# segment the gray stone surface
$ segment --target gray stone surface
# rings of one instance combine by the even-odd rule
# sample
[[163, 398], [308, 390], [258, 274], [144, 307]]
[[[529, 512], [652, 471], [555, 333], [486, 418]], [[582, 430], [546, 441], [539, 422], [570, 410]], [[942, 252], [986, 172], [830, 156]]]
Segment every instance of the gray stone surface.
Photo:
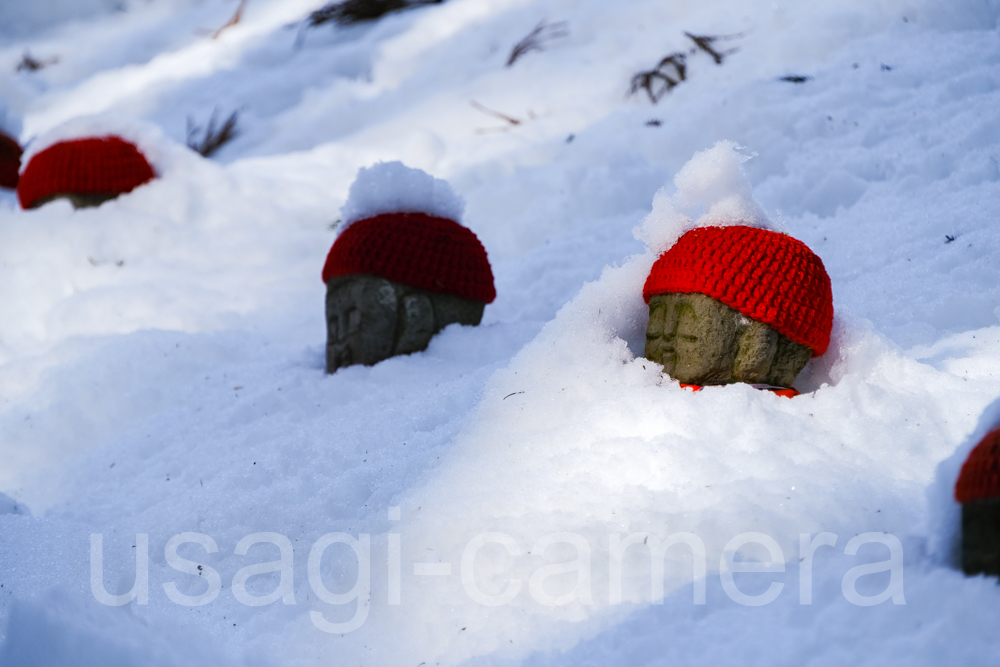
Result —
[[988, 499], [964, 504], [962, 510], [962, 569], [968, 575], [985, 574], [991, 576], [1000, 576], [1000, 499]]
[[785, 337], [766, 324], [747, 318], [734, 309], [710, 297], [700, 294], [663, 294], [651, 296], [649, 304], [650, 317], [646, 335], [645, 358], [663, 365], [665, 373], [685, 384], [704, 385], [719, 385], [740, 382], [789, 387], [812, 355], [812, 350]]
[[392, 356], [412, 353], [425, 349], [433, 335], [449, 324], [479, 325], [486, 304], [479, 301], [423, 290], [366, 274], [355, 274], [331, 279], [327, 284], [326, 313], [328, 333], [326, 371], [331, 374], [341, 367], [356, 364], [372, 365]]
[[68, 199], [75, 209], [91, 207], [96, 207], [107, 201], [115, 198], [119, 195], [111, 194], [84, 194], [59, 193], [39, 199], [31, 208], [38, 208], [52, 201], [62, 198]]

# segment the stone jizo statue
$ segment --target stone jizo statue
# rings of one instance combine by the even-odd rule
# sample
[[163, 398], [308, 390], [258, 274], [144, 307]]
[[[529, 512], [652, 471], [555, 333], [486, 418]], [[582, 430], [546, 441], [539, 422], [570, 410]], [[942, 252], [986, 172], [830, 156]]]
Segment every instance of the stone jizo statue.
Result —
[[989, 576], [1000, 576], [1000, 474], [1000, 428], [996, 428], [990, 432], [973, 448], [961, 469], [955, 488], [955, 498], [962, 505], [961, 526], [961, 565], [964, 572], [971, 576], [981, 574]]
[[650, 312], [644, 357], [663, 366], [664, 373], [688, 386], [722, 385], [740, 382], [768, 388], [789, 388], [811, 357], [824, 353], [829, 343], [833, 314], [831, 284], [820, 259], [800, 242], [784, 234], [747, 226], [694, 228], [683, 236], [655, 262], [643, 292]]
[[36, 208], [56, 199], [67, 199], [75, 208], [94, 207], [130, 191], [155, 178], [155, 171], [135, 144], [116, 136], [82, 138], [58, 142], [42, 150], [30, 158], [18, 183], [17, 192], [22, 209]]
[[341, 367], [354, 364], [371, 365], [395, 355], [408, 354], [425, 349], [433, 335], [450, 324], [476, 325], [480, 323], [485, 305], [495, 298], [492, 272], [484, 249], [473, 233], [453, 220], [416, 213], [390, 213], [352, 223], [337, 239], [330, 251], [322, 276], [327, 286], [326, 312], [328, 336], [325, 371], [332, 373]]

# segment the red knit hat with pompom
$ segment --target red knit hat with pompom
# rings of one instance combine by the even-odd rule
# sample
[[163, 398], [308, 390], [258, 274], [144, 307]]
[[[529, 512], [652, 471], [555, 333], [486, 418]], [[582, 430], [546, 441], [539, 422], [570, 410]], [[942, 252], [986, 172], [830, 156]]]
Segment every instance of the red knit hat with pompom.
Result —
[[996, 498], [1000, 497], [1000, 427], [989, 433], [973, 448], [961, 469], [955, 489], [955, 498], [959, 503], [964, 504], [974, 501]]
[[473, 232], [452, 220], [420, 213], [388, 213], [354, 222], [339, 235], [329, 252], [322, 274], [323, 282], [339, 276], [362, 273], [369, 274], [429, 291], [449, 294], [490, 304], [496, 296], [492, 271], [484, 247]]
[[17, 141], [8, 135], [0, 131], [0, 187], [11, 189], [17, 188], [22, 150]]
[[28, 209], [46, 197], [62, 194], [101, 195], [116, 196], [128, 192], [154, 178], [155, 174], [151, 166], [135, 145], [116, 136], [87, 138], [59, 142], [39, 152], [30, 159], [21, 177], [18, 187], [18, 196], [22, 207]]
[[644, 300], [648, 303], [652, 295], [668, 293], [700, 293], [716, 299], [750, 318], [767, 324], [789, 339], [811, 348], [815, 356], [823, 355], [829, 345], [833, 316], [831, 282], [821, 260], [803, 243], [785, 234], [747, 226], [698, 227], [686, 233], [654, 263], [643, 290]]

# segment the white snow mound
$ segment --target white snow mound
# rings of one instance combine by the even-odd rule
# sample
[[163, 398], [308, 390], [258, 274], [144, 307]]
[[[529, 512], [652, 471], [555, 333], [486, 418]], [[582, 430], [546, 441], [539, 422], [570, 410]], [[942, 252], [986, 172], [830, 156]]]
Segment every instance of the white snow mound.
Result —
[[[634, 256], [585, 286], [504, 369], [494, 374], [437, 475], [400, 501], [403, 562], [460, 564], [471, 573], [461, 582], [412, 582], [401, 607], [386, 606], [374, 595], [368, 624], [341, 642], [342, 655], [394, 665], [407, 659], [451, 666], [488, 654], [504, 660], [522, 660], [532, 651], [557, 651], [694, 581], [690, 551], [669, 551], [663, 593], [651, 591], [647, 556], [639, 546], [624, 559], [620, 576], [622, 604], [611, 601], [608, 541], [631, 534], [666, 540], [672, 535], [691, 532], [706, 546], [708, 578], [717, 577], [725, 544], [741, 533], [758, 532], [773, 537], [783, 560], [794, 558], [800, 534], [832, 531], [842, 540], [862, 530], [905, 534], [925, 509], [924, 490], [935, 474], [931, 462], [942, 459], [969, 428], [968, 420], [934, 418], [943, 399], [978, 412], [989, 399], [962, 379], [905, 356], [863, 321], [838, 316], [830, 349], [803, 372], [795, 384], [806, 393], [791, 400], [741, 384], [689, 392], [661, 372], [661, 366], [641, 357], [647, 314], [641, 288], [657, 255], [655, 250]], [[760, 224], [765, 220], [741, 171], [735, 147], [724, 143], [694, 156], [677, 174], [678, 193], [666, 203], [707, 211], [696, 220], [725, 223], [741, 212], [756, 214], [745, 222]], [[658, 247], [687, 223], [660, 198], [663, 227], [650, 215], [646, 225]], [[469, 551], [476, 539], [500, 533], [510, 546]], [[588, 562], [588, 576], [573, 576], [574, 559]], [[473, 600], [468, 590], [480, 591], [495, 603]]]
[[15, 115], [8, 102], [0, 97], [0, 132], [3, 132], [16, 139], [20, 136], [22, 125], [21, 120]]
[[194, 153], [168, 139], [160, 127], [152, 123], [118, 116], [111, 114], [102, 114], [77, 118], [66, 122], [29, 140], [26, 145], [22, 159], [22, 173], [34, 155], [57, 143], [78, 139], [117, 136], [135, 145], [151, 165], [158, 176], [177, 167], [178, 163], [182, 164], [189, 162]]
[[402, 212], [419, 213], [460, 221], [465, 207], [465, 202], [445, 180], [435, 178], [422, 170], [408, 167], [398, 161], [376, 163], [372, 167], [361, 168], [350, 189], [347, 201], [341, 209], [341, 230], [355, 222], [381, 214]]
[[738, 153], [743, 147], [731, 141], [718, 141], [713, 148], [696, 153], [677, 174], [673, 181], [676, 192], [670, 195], [667, 184], [660, 188], [654, 197], [652, 210], [633, 232], [634, 236], [645, 243], [657, 256], [670, 247], [686, 232], [695, 227], [741, 225], [770, 229], [777, 229], [767, 216], [762, 206], [754, 199], [751, 185], [741, 165], [754, 156]]

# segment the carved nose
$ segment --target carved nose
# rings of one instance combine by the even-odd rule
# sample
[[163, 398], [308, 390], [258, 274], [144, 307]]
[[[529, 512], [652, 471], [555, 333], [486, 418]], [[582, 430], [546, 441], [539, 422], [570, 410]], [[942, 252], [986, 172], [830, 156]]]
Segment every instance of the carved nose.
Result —
[[347, 329], [348, 333], [354, 333], [360, 329], [361, 321], [361, 313], [356, 309], [351, 309], [348, 313]]
[[348, 335], [356, 332], [360, 329], [361, 319], [361, 314], [357, 309], [352, 308], [345, 313], [338, 314], [334, 316], [334, 325], [332, 328], [336, 333], [336, 341], [343, 342], [347, 339]]

